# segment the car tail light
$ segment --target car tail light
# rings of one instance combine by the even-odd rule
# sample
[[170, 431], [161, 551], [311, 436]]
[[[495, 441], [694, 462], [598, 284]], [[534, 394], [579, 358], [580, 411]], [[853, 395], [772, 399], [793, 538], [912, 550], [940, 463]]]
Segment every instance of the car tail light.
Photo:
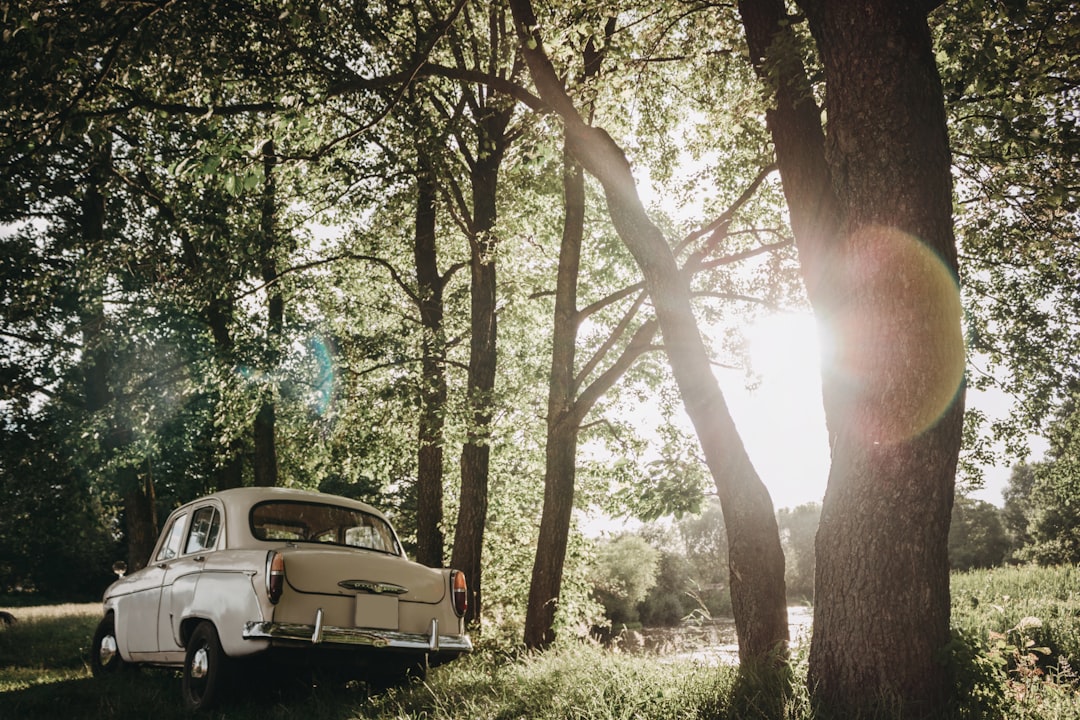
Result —
[[453, 606], [456, 614], [460, 617], [464, 616], [468, 607], [468, 595], [466, 579], [463, 572], [456, 570], [451, 570], [450, 578]]
[[268, 597], [271, 603], [276, 604], [282, 595], [285, 577], [284, 556], [276, 551], [270, 551], [267, 556], [266, 565], [266, 588]]

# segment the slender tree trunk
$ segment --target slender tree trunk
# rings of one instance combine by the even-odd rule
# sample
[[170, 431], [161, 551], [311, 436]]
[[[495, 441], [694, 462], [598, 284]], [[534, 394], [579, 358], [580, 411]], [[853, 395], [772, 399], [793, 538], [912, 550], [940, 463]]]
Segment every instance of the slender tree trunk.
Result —
[[[557, 275], [553, 328], [553, 346], [548, 399], [545, 469], [545, 490], [537, 548], [531, 579], [523, 641], [529, 648], [545, 648], [555, 640], [554, 623], [560, 595], [574, 502], [577, 445], [581, 423], [598, 395], [591, 394], [593, 400], [579, 399], [575, 368], [577, 336], [580, 319], [577, 307], [577, 292], [585, 219], [585, 190], [584, 169], [573, 156], [564, 139], [563, 156], [564, 220]], [[583, 75], [587, 79], [599, 74], [607, 41], [599, 48], [591, 38], [583, 50]], [[610, 18], [605, 25], [605, 40], [609, 40], [616, 28], [616, 18]], [[655, 333], [650, 328], [649, 339]]]
[[581, 419], [576, 411], [575, 354], [577, 335], [577, 287], [585, 209], [584, 170], [564, 148], [564, 199], [565, 215], [556, 287], [552, 358], [549, 387], [543, 508], [529, 594], [523, 642], [530, 648], [545, 648], [554, 641], [553, 625], [559, 599], [573, 506], [578, 435]]
[[[262, 147], [264, 174], [263, 197], [259, 238], [259, 257], [261, 277], [267, 291], [267, 325], [266, 350], [267, 364], [272, 368], [277, 362], [284, 322], [284, 300], [278, 280], [276, 222], [277, 207], [275, 170], [276, 160], [273, 142], [268, 140]], [[278, 463], [276, 455], [276, 383], [271, 379], [264, 389], [264, 396], [254, 422], [254, 458], [253, 465], [255, 485], [271, 487], [278, 485]]]
[[[115, 407], [116, 397], [112, 384], [114, 356], [107, 333], [107, 323], [102, 296], [98, 294], [82, 298], [81, 318], [84, 354], [84, 373], [85, 411], [90, 415], [109, 411], [112, 405], [107, 431], [101, 442], [102, 463], [112, 459], [132, 442], [133, 434], [124, 412]], [[133, 571], [145, 566], [157, 537], [156, 515], [153, 486], [151, 477], [140, 478], [138, 471], [128, 464], [120, 462], [114, 478], [115, 486], [123, 501], [125, 535], [128, 551], [128, 567]], [[90, 169], [86, 189], [82, 201], [82, 240], [88, 251], [105, 246], [106, 203], [103, 188], [111, 161], [111, 148], [105, 146], [100, 153], [100, 157]]]
[[511, 6], [534, 82], [541, 96], [563, 119], [569, 144], [575, 156], [603, 185], [611, 218], [617, 231], [641, 269], [663, 335], [665, 349], [688, 414], [695, 427], [723, 507], [729, 542], [729, 563], [732, 603], [742, 662], [762, 661], [787, 648], [788, 632], [784, 577], [784, 560], [771, 498], [750, 462], [714, 376], [691, 307], [687, 279], [680, 271], [663, 233], [649, 220], [637, 192], [630, 166], [620, 148], [604, 131], [585, 125], [543, 51], [537, 23], [529, 0], [511, 0]]
[[[805, 1], [803, 5], [825, 69], [829, 121], [827, 141], [809, 107], [778, 94], [770, 123], [811, 301], [832, 345], [829, 361], [824, 364], [823, 393], [832, 449], [832, 464], [816, 545], [815, 615], [808, 681], [816, 701], [837, 717], [875, 716], [900, 701], [904, 717], [920, 718], [946, 707], [951, 682], [938, 657], [950, 639], [947, 540], [962, 419], [963, 348], [951, 212], [950, 161], [942, 96], [923, 5], [876, 0], [859, 3]], [[767, 58], [762, 73], [798, 86], [803, 70], [798, 61], [783, 55], [782, 4], [775, 0], [744, 0], [740, 5], [753, 59]]]
[[471, 596], [466, 621], [471, 624], [478, 620], [482, 607], [482, 550], [488, 503], [491, 410], [495, 383], [497, 351], [496, 292], [496, 255], [498, 244], [496, 233], [497, 208], [496, 203], [498, 174], [508, 141], [506, 132], [512, 113], [512, 107], [501, 109], [486, 107], [478, 121], [478, 154], [471, 174], [473, 215], [470, 243], [471, 334], [467, 397], [470, 410], [470, 424], [460, 459], [461, 479], [460, 505], [452, 554], [452, 566], [465, 572]]
[[[204, 313], [214, 339], [216, 354], [219, 362], [230, 364], [233, 360], [234, 343], [229, 327], [233, 312], [232, 303], [222, 298], [214, 298], [209, 303]], [[226, 454], [215, 473], [214, 487], [220, 490], [241, 487], [243, 480], [243, 442], [239, 438], [231, 441]]]
[[444, 564], [443, 509], [443, 434], [447, 389], [445, 370], [445, 344], [443, 334], [443, 281], [438, 270], [436, 246], [436, 191], [434, 173], [420, 148], [421, 161], [417, 176], [417, 197], [414, 250], [420, 312], [423, 331], [418, 439], [417, 518], [417, 561], [431, 567], [440, 567]]

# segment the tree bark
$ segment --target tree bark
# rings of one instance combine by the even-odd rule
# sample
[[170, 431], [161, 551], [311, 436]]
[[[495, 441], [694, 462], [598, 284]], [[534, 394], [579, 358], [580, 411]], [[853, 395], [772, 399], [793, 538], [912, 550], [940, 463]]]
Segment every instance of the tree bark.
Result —
[[783, 556], [770, 495], [750, 462], [714, 376], [692, 310], [687, 279], [680, 271], [663, 233], [650, 221], [637, 193], [629, 163], [616, 143], [603, 131], [584, 124], [543, 50], [543, 41], [529, 0], [510, 0], [522, 47], [539, 94], [563, 119], [569, 145], [577, 160], [602, 183], [611, 217], [617, 231], [641, 269], [663, 335], [665, 349], [688, 414], [695, 427], [722, 504], [730, 543], [729, 562], [732, 601], [742, 662], [761, 661], [785, 650], [788, 638]]
[[147, 566], [157, 539], [156, 498], [152, 479], [149, 475], [141, 478], [136, 468], [124, 467], [118, 473], [123, 494], [124, 506], [124, 524], [128, 550], [127, 564], [130, 573]]
[[[267, 365], [271, 368], [276, 365], [284, 322], [284, 300], [278, 280], [276, 222], [277, 207], [275, 171], [276, 159], [273, 142], [268, 140], [262, 147], [264, 179], [259, 240], [259, 259], [261, 276], [267, 293], [267, 324], [266, 349]], [[276, 455], [276, 384], [271, 378], [266, 386], [259, 410], [254, 421], [254, 456], [253, 465], [255, 485], [270, 487], [278, 485], [278, 463]]]
[[497, 357], [496, 286], [496, 258], [498, 239], [496, 234], [498, 173], [509, 141], [506, 130], [513, 112], [512, 106], [498, 107], [481, 107], [477, 124], [478, 136], [478, 151], [471, 173], [473, 216], [470, 230], [471, 310], [471, 329], [467, 397], [470, 410], [470, 422], [460, 461], [461, 479], [460, 505], [451, 560], [452, 566], [466, 573], [470, 595], [466, 623], [476, 624], [482, 608], [482, 554], [484, 531], [487, 516], [490, 455], [490, 429]]
[[420, 315], [423, 335], [420, 387], [420, 415], [418, 429], [417, 522], [417, 561], [431, 567], [440, 567], [444, 564], [443, 509], [443, 430], [448, 390], [445, 372], [445, 343], [443, 335], [443, 280], [438, 270], [436, 243], [436, 192], [435, 179], [424, 149], [420, 148], [420, 165], [417, 172], [417, 200], [415, 226], [414, 249]]
[[530, 648], [545, 648], [554, 641], [554, 620], [561, 591], [561, 583], [573, 507], [578, 436], [581, 418], [575, 410], [575, 356], [578, 322], [576, 304], [581, 245], [584, 231], [585, 196], [583, 168], [564, 147], [564, 200], [565, 214], [557, 277], [553, 329], [553, 346], [549, 386], [543, 507], [536, 553], [531, 578], [523, 642]]
[[[215, 350], [218, 361], [227, 365], [234, 361], [234, 343], [229, 325], [233, 317], [233, 305], [230, 299], [222, 297], [212, 297], [203, 311], [214, 340]], [[220, 465], [216, 470], [214, 487], [220, 490], [239, 487], [243, 484], [244, 453], [242, 440], [238, 438], [230, 441], [227, 452]], [[202, 262], [195, 262], [194, 257], [190, 265], [194, 271], [202, 266]]]
[[[946, 706], [951, 682], [938, 657], [949, 640], [949, 590], [947, 540], [962, 422], [964, 357], [951, 210], [950, 160], [941, 88], [934, 62], [924, 5], [878, 0], [862, 3], [806, 0], [803, 5], [825, 70], [829, 125], [826, 139], [807, 105], [779, 93], [769, 119], [811, 302], [832, 346], [823, 368], [823, 393], [832, 449], [832, 463], [816, 544], [815, 612], [808, 681], [816, 702], [838, 717], [876, 716], [899, 703], [904, 717], [924, 717]], [[774, 67], [781, 88], [799, 86], [803, 66], [784, 54], [783, 6], [776, 0], [744, 0], [740, 4], [751, 53], [763, 74]]]

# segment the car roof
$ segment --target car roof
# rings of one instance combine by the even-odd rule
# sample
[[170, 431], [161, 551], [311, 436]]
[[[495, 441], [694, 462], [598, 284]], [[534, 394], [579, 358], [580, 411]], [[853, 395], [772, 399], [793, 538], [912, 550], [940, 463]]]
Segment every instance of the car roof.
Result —
[[333, 504], [353, 508], [376, 516], [389, 523], [388, 518], [381, 511], [367, 503], [337, 495], [293, 488], [269, 487], [243, 487], [218, 491], [195, 499], [177, 508], [170, 513], [170, 517], [179, 512], [186, 511], [198, 505], [215, 500], [223, 505], [226, 511], [227, 534], [237, 542], [243, 537], [249, 537], [247, 526], [250, 509], [258, 503], [269, 501], [301, 501]]
[[242, 487], [223, 490], [201, 497], [186, 504], [196, 503], [209, 498], [218, 498], [229, 507], [244, 506], [251, 506], [264, 501], [273, 500], [321, 502], [353, 507], [384, 518], [384, 513], [368, 503], [338, 495], [294, 488], [270, 487]]

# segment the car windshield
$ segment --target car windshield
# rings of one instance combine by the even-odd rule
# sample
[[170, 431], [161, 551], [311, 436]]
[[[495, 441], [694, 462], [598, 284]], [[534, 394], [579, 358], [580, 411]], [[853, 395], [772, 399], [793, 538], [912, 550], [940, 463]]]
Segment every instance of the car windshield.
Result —
[[357, 509], [320, 503], [299, 501], [269, 501], [254, 505], [250, 517], [252, 534], [256, 539], [329, 544], [361, 548], [396, 555], [401, 555], [400, 546], [388, 523], [381, 518]]

